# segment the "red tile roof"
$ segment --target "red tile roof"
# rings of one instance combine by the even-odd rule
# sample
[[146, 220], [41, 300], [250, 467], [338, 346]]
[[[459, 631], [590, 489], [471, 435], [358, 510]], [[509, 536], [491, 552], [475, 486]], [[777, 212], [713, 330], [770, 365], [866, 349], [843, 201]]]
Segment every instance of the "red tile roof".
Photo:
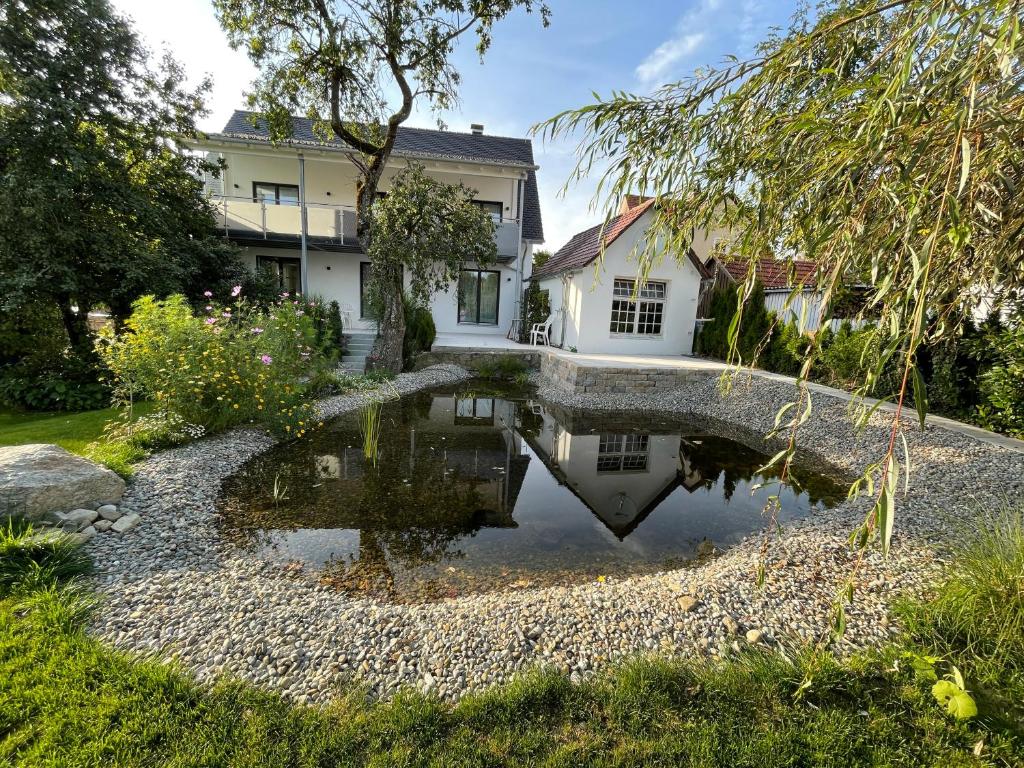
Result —
[[[600, 224], [576, 234], [543, 265], [533, 273], [533, 279], [539, 279], [586, 266], [596, 260], [603, 250], [613, 242], [627, 229], [653, 207], [655, 198], [642, 199], [631, 195], [623, 202], [624, 209], [635, 201], [636, 203], [604, 224]], [[691, 249], [688, 256], [701, 275], [706, 275], [706, 269]]]
[[[766, 290], [790, 289], [796, 285], [812, 288], [815, 284], [816, 263], [811, 261], [797, 260], [781, 260], [765, 258], [757, 260], [755, 267], [755, 274]], [[749, 263], [745, 261], [724, 261], [720, 262], [735, 281], [742, 281], [746, 279], [749, 269]]]

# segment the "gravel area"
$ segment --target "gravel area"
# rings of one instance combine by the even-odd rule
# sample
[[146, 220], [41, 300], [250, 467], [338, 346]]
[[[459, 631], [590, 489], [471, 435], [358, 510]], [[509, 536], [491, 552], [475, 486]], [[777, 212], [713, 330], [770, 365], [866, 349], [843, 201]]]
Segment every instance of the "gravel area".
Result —
[[[767, 582], [759, 589], [754, 581], [762, 536], [752, 536], [711, 561], [686, 569], [625, 579], [467, 596], [435, 603], [395, 605], [348, 597], [318, 583], [316, 574], [246, 558], [218, 537], [214, 504], [221, 480], [275, 441], [259, 431], [240, 429], [155, 455], [140, 465], [121, 506], [141, 519], [125, 534], [95, 537], [86, 544], [98, 565], [97, 581], [105, 595], [92, 631], [118, 647], [178, 661], [204, 680], [227, 674], [277, 689], [302, 702], [326, 702], [348, 681], [363, 681], [374, 695], [387, 696], [404, 686], [416, 686], [453, 700], [468, 690], [506, 681], [518, 672], [540, 664], [557, 667], [579, 681], [610, 660], [637, 653], [724, 655], [746, 643], [771, 645], [818, 638], [827, 625], [831, 601], [854, 564], [846, 542], [869, 502], [853, 501], [789, 525], [781, 537], [769, 537]], [[915, 467], [909, 492], [899, 503], [892, 553], [886, 562], [873, 551], [861, 567], [855, 602], [848, 610], [843, 649], [877, 643], [894, 631], [886, 608], [895, 595], [920, 592], [942, 567], [942, 544], [955, 524], [1020, 493], [1024, 482], [1024, 455], [940, 428], [916, 429], [906, 429]], [[663, 395], [572, 395], [541, 385], [540, 397], [566, 407], [651, 410], [719, 421], [756, 436], [766, 434], [780, 405], [793, 397], [793, 385], [757, 379], [739, 382], [726, 397], [712, 378]], [[863, 431], [854, 431], [845, 403], [816, 394], [814, 416], [799, 431], [802, 448], [828, 463], [851, 472], [880, 457], [888, 437], [886, 417], [877, 414]], [[459, 380], [469, 374], [456, 366], [435, 366], [394, 381], [401, 394]], [[329, 399], [320, 405], [325, 418], [357, 407], [372, 395], [357, 393]]]

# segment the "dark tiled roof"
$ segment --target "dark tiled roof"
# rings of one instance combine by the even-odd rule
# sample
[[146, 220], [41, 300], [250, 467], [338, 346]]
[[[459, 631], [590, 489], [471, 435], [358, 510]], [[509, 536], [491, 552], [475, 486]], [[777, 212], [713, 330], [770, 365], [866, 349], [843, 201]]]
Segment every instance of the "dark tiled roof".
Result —
[[[394, 151], [395, 155], [446, 160], [466, 160], [523, 167], [528, 173], [524, 195], [523, 238], [539, 242], [544, 239], [535, 166], [531, 141], [526, 139], [405, 127], [399, 128]], [[264, 122], [258, 121], [254, 124], [255, 113], [237, 109], [228, 121], [220, 135], [230, 138], [269, 141], [269, 133]], [[294, 117], [292, 142], [334, 147], [343, 151], [348, 149], [347, 144], [335, 138], [325, 142], [313, 132], [313, 122], [306, 118]]]
[[[646, 199], [611, 219], [605, 224], [596, 225], [573, 236], [568, 243], [551, 256], [545, 264], [533, 272], [532, 279], [541, 279], [570, 270], [581, 268], [595, 261], [601, 253], [602, 249], [606, 248], [655, 204], [655, 199]], [[705, 277], [706, 269], [691, 249], [688, 256], [701, 275]]]
[[[801, 260], [794, 260], [790, 261], [764, 258], [757, 260], [755, 267], [755, 276], [762, 284], [766, 290], [790, 289], [796, 285], [813, 288], [815, 284], [815, 274], [817, 267], [816, 262]], [[749, 262], [743, 261], [722, 261], [723, 265], [733, 279], [737, 281], [743, 281], [747, 278], [749, 267]], [[792, 270], [792, 280], [790, 274]]]

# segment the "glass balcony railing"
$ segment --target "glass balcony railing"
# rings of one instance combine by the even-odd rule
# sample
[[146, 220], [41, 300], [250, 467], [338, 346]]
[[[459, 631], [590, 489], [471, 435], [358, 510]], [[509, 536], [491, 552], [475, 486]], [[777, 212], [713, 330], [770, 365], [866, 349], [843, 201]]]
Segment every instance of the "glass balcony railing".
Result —
[[[211, 202], [214, 207], [218, 226], [229, 236], [242, 238], [265, 239], [299, 239], [302, 229], [299, 204], [277, 203], [247, 197], [211, 196]], [[356, 215], [354, 207], [316, 203], [307, 203], [305, 207], [307, 237], [314, 241], [357, 246]]]
[[[213, 206], [218, 227], [224, 230], [226, 236], [235, 238], [296, 241], [300, 239], [302, 230], [299, 205], [294, 203], [277, 203], [248, 197], [213, 195], [209, 198]], [[311, 242], [318, 243], [355, 246], [359, 244], [356, 231], [356, 210], [351, 206], [314, 203], [306, 203], [306, 234]], [[516, 259], [519, 248], [519, 225], [517, 220], [496, 221], [495, 237], [499, 260]]]

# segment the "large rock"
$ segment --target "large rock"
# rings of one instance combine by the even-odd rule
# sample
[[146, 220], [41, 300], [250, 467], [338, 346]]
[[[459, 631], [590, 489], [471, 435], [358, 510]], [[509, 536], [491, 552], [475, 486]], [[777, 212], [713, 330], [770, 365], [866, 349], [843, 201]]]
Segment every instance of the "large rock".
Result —
[[71, 453], [56, 445], [32, 444], [19, 446], [0, 447], [0, 514], [19, 514], [31, 519], [39, 519], [49, 512], [60, 510], [70, 510], [95, 504], [96, 500], [118, 502], [123, 495], [125, 484], [121, 477], [112, 471]]

